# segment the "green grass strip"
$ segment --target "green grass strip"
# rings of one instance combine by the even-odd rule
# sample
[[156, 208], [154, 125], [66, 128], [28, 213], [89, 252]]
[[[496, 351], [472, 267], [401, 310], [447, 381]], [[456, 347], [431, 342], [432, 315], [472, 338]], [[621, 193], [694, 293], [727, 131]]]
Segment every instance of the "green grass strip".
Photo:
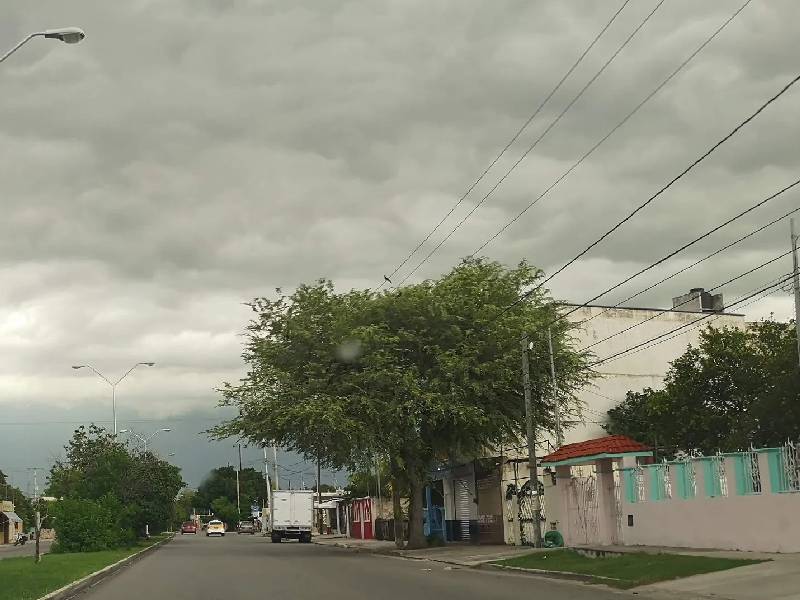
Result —
[[83, 553], [45, 554], [39, 564], [35, 564], [33, 556], [13, 557], [0, 560], [0, 600], [35, 600], [70, 583], [78, 580], [162, 540], [166, 536], [155, 536], [148, 541], [143, 541], [131, 548], [106, 551]]
[[[759, 563], [765, 561], [750, 559], [734, 559], [673, 554], [628, 553], [600, 558], [591, 558], [570, 550], [563, 549], [535, 553], [495, 562], [495, 564], [513, 567], [575, 573], [596, 577], [595, 583], [603, 583], [623, 588], [627, 588], [694, 575], [730, 569], [741, 566]], [[610, 578], [615, 581], [609, 581], [601, 578]]]

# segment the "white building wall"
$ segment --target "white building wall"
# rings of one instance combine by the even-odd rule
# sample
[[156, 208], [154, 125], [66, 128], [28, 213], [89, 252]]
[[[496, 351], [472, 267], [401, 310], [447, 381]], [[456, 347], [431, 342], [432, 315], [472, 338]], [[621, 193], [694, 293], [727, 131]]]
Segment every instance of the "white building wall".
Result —
[[666, 333], [682, 325], [688, 325], [685, 329], [660, 339], [658, 345], [629, 353], [596, 367], [599, 376], [590, 387], [578, 394], [586, 409], [584, 416], [585, 423], [565, 430], [565, 444], [607, 435], [599, 423], [606, 419], [606, 412], [624, 400], [628, 391], [640, 391], [648, 387], [657, 389], [663, 386], [663, 381], [671, 362], [684, 353], [689, 344], [698, 345], [702, 331], [710, 324], [718, 328], [726, 326], [745, 329], [744, 315], [720, 313], [699, 321], [705, 313], [668, 311], [652, 309], [608, 308], [593, 306], [580, 308], [568, 316], [569, 321], [585, 323], [573, 332], [576, 348], [580, 349], [639, 323], [643, 324], [590, 348], [599, 360]]

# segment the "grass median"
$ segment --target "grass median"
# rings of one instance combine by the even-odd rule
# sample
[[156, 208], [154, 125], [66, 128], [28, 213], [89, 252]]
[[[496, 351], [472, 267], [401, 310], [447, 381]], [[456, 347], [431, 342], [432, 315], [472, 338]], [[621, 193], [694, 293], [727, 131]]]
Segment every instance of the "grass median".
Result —
[[153, 537], [130, 548], [105, 551], [81, 553], [44, 554], [40, 563], [36, 564], [32, 556], [14, 557], [0, 560], [0, 600], [35, 600], [66, 585], [112, 564], [162, 540], [168, 536], [162, 535]]
[[544, 552], [540, 552], [495, 562], [494, 564], [525, 569], [545, 570], [586, 575], [592, 577], [594, 583], [602, 583], [622, 588], [627, 588], [694, 575], [724, 570], [746, 565], [755, 564], [764, 561], [751, 559], [737, 559], [671, 554], [630, 553], [600, 558], [591, 558], [570, 550], [555, 550]]

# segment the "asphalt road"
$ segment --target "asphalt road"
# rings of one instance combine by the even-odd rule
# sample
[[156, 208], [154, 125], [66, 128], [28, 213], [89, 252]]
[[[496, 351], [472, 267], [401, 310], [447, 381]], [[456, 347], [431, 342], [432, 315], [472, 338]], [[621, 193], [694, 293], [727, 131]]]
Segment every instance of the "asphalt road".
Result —
[[[33, 556], [35, 553], [35, 541], [28, 541], [25, 545], [19, 546], [12, 546], [14, 544], [0, 545], [0, 559], [19, 556]], [[48, 540], [42, 540], [40, 549], [43, 554], [48, 553], [52, 542]]]
[[208, 538], [204, 536], [179, 536], [158, 550], [106, 580], [81, 596], [80, 600], [261, 600], [267, 598], [283, 598], [289, 600], [423, 600], [429, 598], [440, 600], [494, 599], [501, 600], [517, 600], [534, 595], [548, 600], [621, 599], [620, 594], [592, 586], [520, 575], [450, 568], [441, 563], [418, 561], [353, 552], [345, 549], [292, 542], [272, 544], [267, 537], [229, 534], [222, 538]]

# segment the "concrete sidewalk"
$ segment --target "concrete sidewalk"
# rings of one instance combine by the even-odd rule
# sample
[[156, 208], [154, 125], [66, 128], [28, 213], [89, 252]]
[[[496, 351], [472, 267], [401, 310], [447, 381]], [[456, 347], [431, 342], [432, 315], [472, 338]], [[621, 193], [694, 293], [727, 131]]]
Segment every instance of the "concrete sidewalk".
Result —
[[[700, 575], [638, 587], [635, 591], [657, 598], [673, 598], [678, 597], [723, 600], [796, 600], [800, 598], [800, 554], [776, 554], [721, 552], [710, 553], [702, 552], [704, 556], [724, 556], [728, 558], [770, 558], [769, 562], [739, 567], [730, 570]], [[680, 552], [684, 554], [696, 554], [689, 552]]]
[[[727, 558], [760, 559], [768, 562], [740, 567], [730, 570], [694, 576], [635, 588], [636, 593], [649, 598], [666, 599], [741, 600], [800, 600], [800, 554], [780, 554], [663, 547], [595, 546], [578, 547], [578, 549], [625, 553], [637, 552], [678, 554]], [[444, 546], [415, 550], [398, 550], [393, 541], [363, 540], [340, 536], [318, 536], [313, 539], [316, 544], [342, 547], [358, 551], [445, 563], [462, 567], [478, 567], [486, 563], [540, 551], [553, 550], [503, 545], [478, 545], [451, 543]]]
[[412, 550], [404, 550], [398, 549], [393, 541], [369, 540], [363, 540], [338, 536], [317, 536], [312, 540], [319, 545], [330, 545], [379, 554], [398, 556], [410, 559], [421, 560], [427, 560], [465, 567], [476, 567], [485, 563], [531, 553], [538, 550], [529, 547], [521, 547], [505, 545], [484, 545], [449, 543], [443, 546]]

